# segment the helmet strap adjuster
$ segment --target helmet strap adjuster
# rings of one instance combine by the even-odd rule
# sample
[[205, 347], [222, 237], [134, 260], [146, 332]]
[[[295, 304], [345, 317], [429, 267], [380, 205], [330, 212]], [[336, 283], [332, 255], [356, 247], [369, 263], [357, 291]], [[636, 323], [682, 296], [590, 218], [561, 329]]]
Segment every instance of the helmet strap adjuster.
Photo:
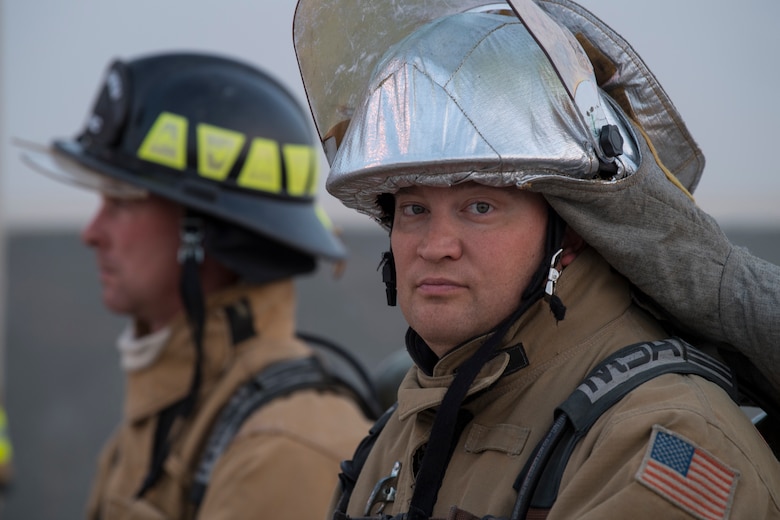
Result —
[[201, 264], [204, 259], [203, 238], [204, 240], [204, 224], [202, 218], [190, 215], [186, 215], [182, 221], [180, 238], [181, 242], [178, 252], [177, 257], [179, 263], [183, 264], [189, 259], [194, 259], [196, 263]]
[[557, 268], [558, 263], [564, 249], [559, 249], [551, 258], [549, 271], [545, 287], [545, 298], [549, 300], [555, 293], [556, 285], [561, 273]]
[[396, 306], [397, 297], [396, 278], [394, 259], [392, 251], [388, 249], [388, 251], [383, 252], [379, 267], [382, 273], [382, 280], [386, 288], [387, 306]]

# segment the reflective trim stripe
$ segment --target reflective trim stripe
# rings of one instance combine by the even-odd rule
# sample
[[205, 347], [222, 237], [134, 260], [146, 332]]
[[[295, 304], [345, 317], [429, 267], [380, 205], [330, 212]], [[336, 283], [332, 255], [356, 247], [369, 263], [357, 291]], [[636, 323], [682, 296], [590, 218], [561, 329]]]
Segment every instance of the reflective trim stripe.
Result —
[[198, 164], [197, 168], [198, 174], [206, 178], [222, 181], [228, 177], [244, 145], [246, 138], [242, 133], [206, 124], [197, 124], [197, 148]]
[[139, 158], [179, 170], [185, 170], [187, 163], [187, 141], [188, 121], [185, 117], [167, 112], [162, 112], [150, 129], [138, 150], [137, 154]]
[[[318, 159], [313, 146], [291, 143], [281, 144], [274, 140], [257, 137], [252, 139], [244, 161], [235, 180], [236, 186], [278, 195], [289, 195], [293, 197], [311, 197], [315, 195], [318, 185]], [[228, 129], [199, 122], [196, 128], [197, 175], [203, 178], [221, 182], [228, 180], [233, 170], [240, 161], [247, 139], [247, 135]], [[181, 171], [186, 171], [188, 166], [188, 119], [180, 115], [163, 111], [157, 118], [147, 134], [137, 152], [137, 158]]]
[[287, 178], [287, 190], [290, 195], [297, 196], [311, 195], [315, 192], [317, 184], [316, 179], [317, 170], [313, 147], [304, 145], [285, 144], [282, 150], [286, 168]]

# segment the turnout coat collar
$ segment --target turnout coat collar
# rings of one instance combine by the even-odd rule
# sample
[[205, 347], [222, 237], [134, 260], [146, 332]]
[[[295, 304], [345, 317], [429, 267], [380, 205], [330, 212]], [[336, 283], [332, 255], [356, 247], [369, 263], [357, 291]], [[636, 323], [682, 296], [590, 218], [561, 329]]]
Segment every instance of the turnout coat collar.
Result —
[[[513, 384], [518, 380], [530, 382], [564, 358], [575, 356], [575, 351], [583, 349], [584, 339], [592, 337], [604, 326], [603, 318], [618, 316], [626, 312], [632, 304], [628, 283], [623, 278], [612, 273], [610, 268], [594, 250], [588, 248], [565, 271], [558, 284], [558, 294], [565, 304], [574, 303], [563, 321], [557, 322], [545, 302], [540, 301], [529, 309], [510, 329], [495, 357], [483, 367], [467, 394], [471, 396], [496, 383], [510, 364], [509, 350], [520, 345], [528, 360], [528, 366], [512, 379]], [[459, 366], [475, 353], [491, 333], [487, 333], [457, 347], [441, 358], [435, 365], [431, 376], [414, 366], [399, 387], [399, 417], [403, 419], [426, 408], [434, 408], [439, 405]], [[595, 360], [589, 365], [582, 368], [582, 378], [599, 361]], [[599, 312], [581, 312], [590, 305]], [[579, 380], [571, 382], [572, 388]]]
[[[305, 355], [308, 351], [306, 346], [290, 340], [285, 349], [269, 348], [244, 353], [243, 344], [233, 345], [230, 324], [224, 308], [245, 297], [253, 314], [252, 321], [255, 330], [266, 339], [290, 339], [294, 334], [294, 321], [295, 303], [293, 283], [288, 280], [260, 286], [237, 285], [212, 295], [206, 302], [206, 324], [203, 341], [204, 352], [202, 394], [209, 394], [217, 381], [222, 379], [224, 370], [231, 365], [234, 357], [240, 357], [243, 361], [230, 369], [236, 374], [226, 380], [238, 382], [246, 379], [247, 371], [277, 360]], [[124, 412], [125, 419], [132, 422], [150, 417], [183, 398], [189, 392], [195, 361], [195, 351], [190, 328], [182, 312], [172, 323], [170, 336], [157, 361], [145, 369], [128, 374]]]

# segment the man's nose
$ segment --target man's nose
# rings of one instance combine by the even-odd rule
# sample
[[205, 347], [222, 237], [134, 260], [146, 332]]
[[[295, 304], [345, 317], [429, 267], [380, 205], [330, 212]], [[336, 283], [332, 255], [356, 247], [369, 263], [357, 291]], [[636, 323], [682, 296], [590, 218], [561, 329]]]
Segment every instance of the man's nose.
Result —
[[102, 233], [102, 226], [105, 215], [106, 205], [102, 201], [98, 209], [81, 233], [81, 239], [84, 244], [90, 247], [97, 247], [101, 241]]
[[430, 261], [437, 261], [448, 258], [453, 260], [461, 257], [463, 249], [462, 238], [462, 234], [456, 218], [447, 214], [432, 214], [425, 229], [424, 234], [418, 248], [418, 254], [423, 258]]

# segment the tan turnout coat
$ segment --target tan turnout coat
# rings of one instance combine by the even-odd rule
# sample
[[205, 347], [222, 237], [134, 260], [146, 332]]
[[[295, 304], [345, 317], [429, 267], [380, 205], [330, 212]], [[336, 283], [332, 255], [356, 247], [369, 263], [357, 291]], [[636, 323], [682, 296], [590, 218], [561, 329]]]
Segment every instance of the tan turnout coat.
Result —
[[[261, 369], [273, 362], [309, 355], [310, 348], [294, 338], [294, 289], [291, 280], [259, 287], [239, 286], [218, 294], [208, 300], [204, 344], [203, 385], [194, 418], [174, 426], [174, 440], [160, 480], [140, 501], [134, 498], [149, 468], [157, 416], [161, 410], [185, 396], [191, 382], [194, 352], [189, 329], [182, 315], [173, 323], [172, 334], [159, 359], [148, 368], [129, 374], [126, 383], [126, 397], [122, 422], [102, 453], [88, 508], [88, 519], [117, 520], [188, 519], [194, 517], [189, 495], [194, 468], [200, 457], [200, 449], [217, 414], [238, 387]], [[203, 519], [243, 519], [269, 517], [280, 519], [320, 518], [325, 514], [332, 489], [336, 484], [340, 461], [349, 457], [359, 440], [366, 434], [369, 424], [352, 400], [342, 395], [305, 390], [273, 401], [250, 416], [216, 465], [198, 514]], [[233, 345], [225, 308], [243, 300], [248, 303], [233, 308], [250, 310], [256, 335]]]
[[[564, 473], [558, 498], [547, 520], [580, 520], [626, 518], [641, 520], [708, 518], [757, 519], [780, 518], [780, 465], [746, 417], [721, 388], [697, 376], [670, 374], [657, 377], [635, 390], [604, 414], [577, 446]], [[490, 387], [465, 405], [475, 416], [460, 436], [440, 490], [433, 517], [446, 518], [453, 505], [480, 518], [486, 515], [508, 518], [518, 494], [512, 487], [534, 448], [550, 427], [555, 409], [601, 359], [629, 344], [668, 337], [655, 320], [631, 302], [628, 284], [592, 250], [587, 250], [562, 272], [557, 291], [567, 308], [565, 319], [556, 325], [548, 307], [542, 301], [528, 311], [510, 332], [505, 348], [522, 343], [530, 365], [501, 378], [509, 356], [499, 355], [485, 366], [470, 389], [469, 396]], [[395, 501], [382, 512], [391, 516], [408, 510], [414, 487], [415, 454], [427, 440], [435, 412], [457, 368], [485, 339], [480, 337], [440, 358], [430, 376], [413, 366], [399, 389], [399, 407], [380, 435], [359, 478], [348, 507], [350, 517], [364, 516], [366, 502], [378, 480], [389, 475], [396, 461], [401, 464]], [[720, 515], [696, 516], [670, 498], [640, 482], [639, 474], [655, 429], [681, 436], [698, 449], [706, 451], [737, 475], [733, 495], [727, 499], [727, 512]]]

